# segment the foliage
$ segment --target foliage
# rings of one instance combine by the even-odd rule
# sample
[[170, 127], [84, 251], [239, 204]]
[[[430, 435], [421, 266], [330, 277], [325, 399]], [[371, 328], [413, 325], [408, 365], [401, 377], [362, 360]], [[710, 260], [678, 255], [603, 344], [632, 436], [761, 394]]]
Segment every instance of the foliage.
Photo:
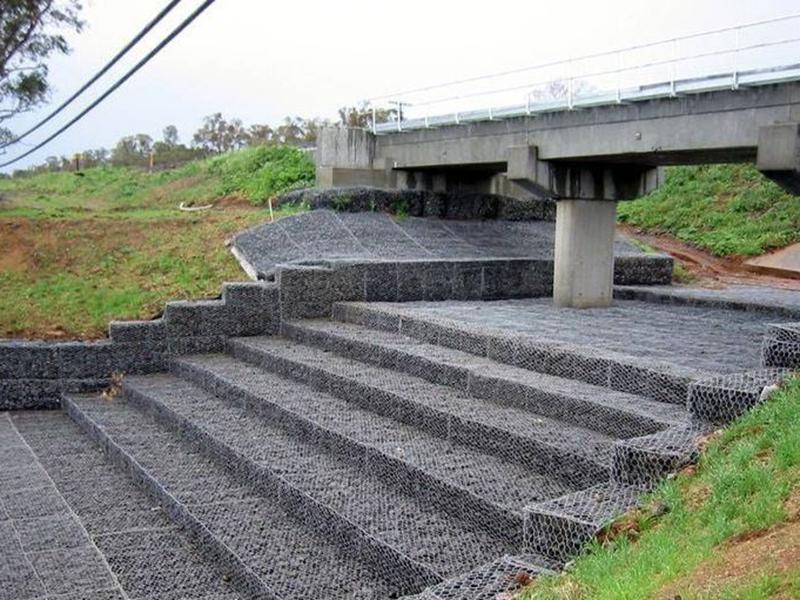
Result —
[[260, 146], [187, 163], [179, 167], [150, 173], [137, 168], [104, 166], [83, 169], [80, 177], [71, 172], [55, 170], [0, 180], [0, 196], [7, 199], [0, 207], [0, 218], [7, 216], [38, 218], [75, 218], [98, 214], [106, 218], [122, 219], [132, 216], [154, 218], [172, 217], [182, 214], [176, 209], [180, 203], [204, 205], [213, 203], [227, 196], [238, 196], [255, 204], [261, 203], [271, 196], [293, 188], [313, 186], [314, 166], [306, 152], [296, 148], [283, 146]]
[[[149, 135], [142, 133], [126, 136], [119, 140], [111, 152], [103, 148], [86, 150], [79, 153], [81, 169], [104, 165], [149, 167], [151, 158], [156, 169], [175, 166], [214, 154], [221, 154], [246, 147], [266, 145], [291, 145], [305, 147], [314, 146], [321, 128], [333, 126], [329, 120], [317, 118], [286, 117], [279, 125], [255, 124], [246, 127], [240, 119], [226, 119], [220, 112], [206, 117], [201, 127], [194, 133], [191, 147], [180, 143], [179, 131], [173, 124], [164, 127], [162, 140], [154, 141]], [[74, 156], [49, 156], [44, 163], [14, 172], [14, 177], [25, 177], [31, 172], [38, 173], [46, 171], [75, 170]]]
[[662, 507], [660, 518], [638, 518], [634, 514], [623, 519], [634, 526], [635, 535], [622, 535], [604, 546], [594, 543], [567, 574], [542, 578], [521, 596], [522, 600], [560, 599], [583, 600], [637, 600], [654, 597], [713, 598], [767, 597], [758, 594], [759, 590], [793, 588], [800, 592], [800, 569], [790, 572], [770, 572], [768, 561], [762, 566], [755, 555], [747, 557], [756, 572], [753, 579], [727, 581], [724, 589], [715, 589], [715, 595], [704, 595], [693, 575], [699, 567], [706, 566], [705, 579], [718, 568], [723, 581], [728, 574], [724, 564], [716, 565], [714, 557], [725, 551], [734, 552], [737, 544], [764, 535], [796, 514], [789, 514], [791, 498], [800, 498], [800, 435], [796, 427], [800, 420], [800, 378], [793, 379], [769, 401], [741, 418], [710, 443], [695, 472], [689, 470], [663, 483], [651, 497], [648, 505]]
[[272, 196], [292, 190], [313, 185], [315, 173], [313, 162], [306, 152], [292, 146], [273, 146], [269, 145], [251, 148], [211, 159], [209, 163], [209, 173], [220, 177], [220, 194], [241, 194], [256, 203], [262, 203]]
[[121, 166], [146, 165], [153, 148], [153, 140], [149, 135], [141, 133], [121, 138], [118, 142], [111, 154], [111, 163], [116, 166]]
[[163, 144], [167, 147], [176, 147], [179, 143], [179, 133], [177, 127], [174, 125], [167, 125], [163, 130]]
[[[47, 59], [54, 54], [65, 54], [69, 52], [69, 46], [61, 31], [80, 30], [83, 24], [78, 16], [82, 5], [76, 0], [3, 0], [0, 6], [0, 124], [18, 114], [31, 110], [46, 100], [49, 91]], [[0, 125], [0, 142], [14, 138], [9, 130]]]
[[800, 241], [800, 203], [774, 183], [764, 177], [751, 165], [713, 165], [694, 167], [673, 167], [668, 170], [666, 182], [652, 194], [632, 202], [623, 202], [618, 205], [619, 220], [654, 233], [668, 233], [685, 242], [707, 250], [718, 256], [753, 256]]
[[[370, 103], [365, 101], [357, 106], [343, 107], [338, 110], [341, 125], [345, 127], [354, 128], [371, 128], [373, 117], [373, 107]], [[375, 107], [375, 119], [377, 123], [389, 122], [397, 117], [398, 112], [395, 108], [388, 109], [379, 107]]]
[[240, 119], [235, 118], [228, 121], [218, 112], [204, 118], [203, 124], [193, 136], [193, 145], [209, 152], [222, 153], [241, 148], [247, 144], [248, 138], [247, 132]]

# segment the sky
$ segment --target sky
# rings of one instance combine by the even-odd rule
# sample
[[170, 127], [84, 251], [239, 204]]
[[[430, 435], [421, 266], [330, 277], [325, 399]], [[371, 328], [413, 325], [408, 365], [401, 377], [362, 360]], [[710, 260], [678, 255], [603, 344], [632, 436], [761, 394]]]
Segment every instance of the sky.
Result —
[[[494, 0], [487, 2], [412, 0], [381, 2], [362, 0], [297, 0], [278, 2], [263, 0], [219, 0], [142, 70], [89, 115], [55, 141], [9, 169], [40, 163], [50, 155], [70, 155], [82, 149], [113, 146], [121, 136], [145, 132], [158, 140], [165, 125], [176, 124], [183, 142], [188, 142], [204, 116], [217, 112], [251, 123], [276, 123], [288, 115], [335, 118], [338, 107], [383, 94], [640, 44], [800, 12], [800, 0], [559, 0]], [[17, 132], [36, 122], [80, 86], [106, 62], [164, 6], [167, 0], [83, 0], [86, 26], [81, 33], [68, 36], [74, 51], [50, 61], [52, 92], [50, 104], [13, 120], [9, 126]], [[202, 1], [185, 0], [129, 55], [65, 113], [3, 156], [11, 158], [45, 137], [82, 108], [142, 56]]]

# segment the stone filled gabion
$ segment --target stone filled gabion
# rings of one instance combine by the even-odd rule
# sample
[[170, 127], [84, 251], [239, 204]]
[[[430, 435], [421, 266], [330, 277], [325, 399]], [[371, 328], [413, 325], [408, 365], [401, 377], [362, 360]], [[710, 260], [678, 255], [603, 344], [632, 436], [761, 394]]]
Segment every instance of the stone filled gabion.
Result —
[[[386, 264], [400, 261], [414, 263], [509, 260], [547, 261], [552, 271], [555, 228], [552, 222], [533, 220], [516, 221], [505, 219], [476, 220], [462, 219], [435, 219], [411, 216], [397, 217], [381, 212], [342, 212], [326, 209], [317, 209], [269, 223], [257, 225], [234, 236], [231, 243], [238, 257], [248, 265], [248, 270], [266, 279], [281, 265], [317, 265], [340, 261], [360, 262], [377, 261]], [[615, 242], [615, 280], [619, 285], [671, 283], [672, 259], [665, 255], [646, 254], [621, 238]]]
[[[65, 412], [3, 413], [0, 417], [0, 557], [18, 568], [0, 570], [0, 594], [22, 600], [80, 593], [88, 597], [339, 598], [491, 599], [517, 590], [539, 574], [558, 571], [600, 531], [668, 473], [696, 459], [698, 440], [764, 398], [764, 390], [787, 375], [785, 369], [742, 370], [758, 362], [758, 336], [773, 322], [766, 339], [793, 343], [794, 326], [769, 314], [626, 300], [605, 311], [558, 311], [542, 298], [508, 299], [548, 293], [543, 261], [349, 262], [279, 269], [275, 282], [229, 286], [220, 300], [170, 303], [161, 320], [113, 324], [107, 347], [158, 353], [158, 360], [128, 371], [119, 387], [99, 393], [97, 373], [72, 362], [85, 348], [37, 346], [9, 353], [1, 376], [32, 372], [41, 381], [53, 380]], [[106, 370], [115, 365], [103, 352], [89, 355]], [[85, 381], [77, 389], [64, 381]]]
[[762, 366], [769, 368], [781, 368], [796, 369], [800, 367], [800, 323], [786, 323], [782, 324], [774, 324], [770, 326], [762, 344]]
[[304, 205], [311, 209], [332, 209], [344, 212], [376, 212], [397, 213], [409, 216], [448, 219], [463, 219], [544, 220], [555, 221], [555, 201], [547, 199], [534, 199], [524, 200], [488, 193], [449, 193], [409, 190], [393, 190], [362, 186], [353, 186], [328, 189], [309, 188], [293, 191], [276, 198], [275, 205]]
[[770, 391], [788, 376], [788, 370], [772, 368], [722, 375], [694, 382], [689, 389], [688, 410], [694, 417], [713, 424], [725, 424], [735, 419], [762, 401]]

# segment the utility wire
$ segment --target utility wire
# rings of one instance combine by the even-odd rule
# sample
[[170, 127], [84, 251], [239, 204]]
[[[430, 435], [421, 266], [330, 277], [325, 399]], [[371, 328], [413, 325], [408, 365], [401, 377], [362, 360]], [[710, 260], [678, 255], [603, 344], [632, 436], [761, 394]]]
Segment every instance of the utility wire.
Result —
[[71, 120], [50, 136], [29, 150], [13, 159], [0, 164], [0, 169], [17, 162], [43, 147], [71, 127], [102, 102], [152, 59], [202, 13], [216, 1], [214, 0], [206, 0], [196, 9], [165, 38], [123, 76], [119, 79], [99, 97]]
[[93, 84], [118, 62], [130, 50], [164, 18], [182, 0], [172, 0], [123, 48], [99, 71], [79, 89], [71, 96], [41, 121], [15, 138], [0, 145], [0, 150], [18, 142], [37, 130], [48, 122], [57, 115]]

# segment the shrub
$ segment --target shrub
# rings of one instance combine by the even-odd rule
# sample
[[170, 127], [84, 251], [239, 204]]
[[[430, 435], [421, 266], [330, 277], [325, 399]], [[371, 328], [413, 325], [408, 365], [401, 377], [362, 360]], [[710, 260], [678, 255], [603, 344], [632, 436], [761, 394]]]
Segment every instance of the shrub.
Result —
[[313, 185], [315, 177], [314, 163], [306, 152], [294, 147], [286, 146], [264, 145], [226, 154], [211, 159], [209, 163], [209, 173], [220, 178], [220, 195], [235, 194], [242, 194], [254, 204], [262, 204], [272, 197], [285, 192]]

